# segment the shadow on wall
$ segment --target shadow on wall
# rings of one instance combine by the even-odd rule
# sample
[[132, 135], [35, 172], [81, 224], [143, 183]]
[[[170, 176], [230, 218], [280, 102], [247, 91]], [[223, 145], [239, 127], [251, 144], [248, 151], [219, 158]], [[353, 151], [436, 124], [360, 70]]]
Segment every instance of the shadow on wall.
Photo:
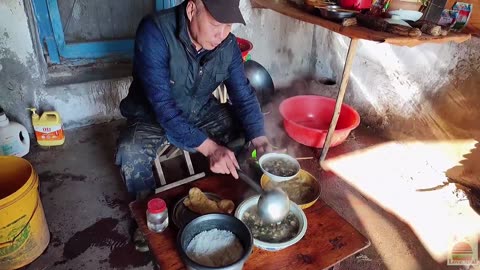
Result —
[[[474, 109], [480, 100], [478, 89], [480, 82], [480, 43], [478, 38], [463, 44], [426, 45], [415, 48], [398, 48], [384, 44], [375, 44], [371, 42], [362, 42], [356, 56], [344, 102], [354, 107], [360, 113], [363, 123], [376, 129], [392, 139], [449, 139], [472, 138], [480, 136], [480, 124], [477, 120], [480, 116], [480, 111]], [[308, 91], [319, 95], [336, 98], [338, 91], [349, 41], [338, 35], [332, 35], [320, 32], [327, 41], [328, 49], [324, 48], [317, 52], [322, 55], [323, 63], [316, 65], [317, 73], [326, 69], [338, 75], [337, 87], [326, 87], [311, 80], [305, 87]], [[412, 57], [416, 57], [418, 63], [412, 61]]]
[[[478, 89], [480, 82], [480, 39], [474, 39], [464, 44], [456, 45], [450, 44], [453, 49], [442, 50], [445, 54], [436, 54], [423, 49], [418, 49], [419, 56], [428, 62], [432, 75], [428, 77], [429, 69], [425, 77], [421, 77], [417, 74], [410, 72], [405, 72], [407, 82], [412, 82], [420, 86], [415, 96], [411, 96], [406, 102], [415, 109], [409, 114], [398, 114], [394, 113], [387, 115], [390, 124], [384, 127], [387, 134], [390, 138], [412, 138], [425, 140], [436, 139], [465, 139], [478, 138], [480, 134], [480, 122], [478, 122], [480, 111], [475, 109], [480, 101], [480, 93]], [[411, 59], [406, 59], [398, 54], [398, 50], [392, 50], [405, 67], [411, 67]], [[433, 76], [443, 70], [449, 73], [438, 76]], [[448, 48], [449, 44], [438, 45]], [[430, 82], [422, 87], [423, 81]], [[454, 55], [448, 55], [449, 51]], [[424, 71], [419, 75], [425, 75]]]
[[[432, 109], [432, 118], [442, 119], [437, 125], [449, 131], [455, 137], [467, 138], [478, 137], [480, 134], [480, 123], [478, 120], [480, 117], [480, 112], [478, 109], [478, 104], [480, 101], [480, 94], [479, 90], [480, 82], [480, 70], [476, 70], [471, 73], [470, 77], [465, 80], [456, 80], [450, 84], [442, 88], [438, 91], [438, 95], [430, 96], [424, 96], [424, 99], [430, 101], [430, 105]], [[480, 59], [477, 60], [480, 64]], [[428, 111], [429, 108], [424, 109]]]
[[[413, 107], [415, 110], [401, 114], [402, 108], [393, 108], [386, 104], [380, 104], [373, 102], [363, 93], [356, 90], [356, 82], [352, 80], [352, 84], [347, 91], [345, 102], [354, 106], [361, 115], [363, 124], [366, 124], [382, 133], [383, 135], [392, 139], [417, 139], [421, 140], [444, 139], [470, 139], [480, 137], [480, 122], [477, 121], [480, 117], [480, 111], [476, 109], [477, 105], [480, 101], [480, 92], [478, 92], [478, 85], [480, 85], [480, 72], [475, 71], [465, 80], [461, 80], [453, 81], [445, 85], [434, 92], [426, 91], [419, 92], [414, 100], [407, 101], [405, 106]], [[384, 111], [382, 107], [388, 107]]]
[[[474, 71], [468, 79], [454, 81], [442, 87], [435, 92], [421, 92], [417, 102], [411, 101], [416, 108], [414, 112], [405, 115], [386, 112], [385, 117], [389, 124], [383, 125], [382, 129], [385, 135], [391, 138], [400, 139], [466, 139], [477, 138], [480, 134], [480, 122], [476, 119], [480, 119], [480, 111], [476, 109], [478, 102], [480, 102], [480, 94], [477, 89], [480, 84], [480, 72]], [[369, 117], [363, 118], [368, 121]]]
[[[370, 127], [385, 136], [394, 139], [419, 139], [423, 140], [438, 139], [468, 139], [480, 137], [480, 111], [476, 109], [480, 98], [480, 93], [477, 88], [480, 83], [480, 72], [476, 72], [464, 81], [451, 82], [434, 93], [430, 92], [419, 93], [418, 101], [411, 101], [409, 105], [415, 106], [415, 111], [410, 114], [400, 114], [396, 111], [388, 109], [383, 113], [377, 106], [384, 106], [375, 103], [363, 92], [358, 90], [356, 79], [350, 81], [344, 102], [354, 107], [362, 117], [362, 124]], [[323, 79], [313, 80], [309, 78], [294, 80], [291, 86], [276, 90], [275, 99], [281, 100], [292, 96], [310, 94], [336, 98], [339, 90], [339, 85], [334, 83], [333, 79]]]

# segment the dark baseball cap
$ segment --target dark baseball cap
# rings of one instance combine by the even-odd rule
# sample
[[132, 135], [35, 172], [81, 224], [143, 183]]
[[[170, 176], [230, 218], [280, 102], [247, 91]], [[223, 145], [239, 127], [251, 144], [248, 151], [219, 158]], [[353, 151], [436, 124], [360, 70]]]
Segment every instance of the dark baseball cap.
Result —
[[205, 6], [210, 13], [218, 22], [228, 24], [235, 23], [239, 23], [246, 24], [244, 19], [239, 8], [239, 0], [202, 0]]

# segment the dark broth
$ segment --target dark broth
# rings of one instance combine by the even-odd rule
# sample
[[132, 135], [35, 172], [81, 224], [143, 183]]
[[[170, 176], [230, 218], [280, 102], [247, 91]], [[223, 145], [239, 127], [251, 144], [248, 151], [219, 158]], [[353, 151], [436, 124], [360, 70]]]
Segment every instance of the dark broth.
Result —
[[286, 177], [292, 176], [296, 174], [299, 170], [299, 169], [296, 164], [286, 159], [282, 158], [272, 158], [265, 160], [262, 165], [265, 170], [270, 173], [277, 176]]
[[264, 242], [273, 243], [279, 243], [287, 241], [293, 238], [298, 234], [299, 228], [299, 222], [297, 217], [290, 211], [286, 218], [278, 223], [269, 223], [265, 222], [259, 217], [256, 206], [253, 206], [246, 211], [245, 211], [242, 217], [242, 220], [250, 229], [254, 238]]

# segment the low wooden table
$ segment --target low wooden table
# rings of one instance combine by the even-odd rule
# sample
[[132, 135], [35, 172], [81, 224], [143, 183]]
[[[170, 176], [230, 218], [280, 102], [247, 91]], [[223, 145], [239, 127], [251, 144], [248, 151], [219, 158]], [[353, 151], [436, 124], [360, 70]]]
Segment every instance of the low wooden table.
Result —
[[[276, 270], [285, 269], [325, 269], [331, 267], [352, 255], [368, 247], [371, 242], [323, 201], [319, 199], [313, 206], [305, 210], [308, 226], [305, 236], [297, 244], [277, 252], [270, 252], [255, 248], [252, 254], [244, 265], [244, 269], [260, 269], [265, 270], [272, 269]], [[178, 230], [170, 219], [170, 225], [164, 232], [156, 234], [148, 230], [146, 222], [146, 201], [135, 201], [130, 204], [131, 211], [139, 227], [146, 237], [151, 251], [161, 269], [186, 269], [180, 258], [176, 245], [176, 239]], [[190, 188], [195, 186], [204, 191], [215, 193], [224, 198], [233, 200], [236, 206], [249, 196], [254, 195], [253, 191], [241, 180], [236, 180], [229, 176], [209, 176], [198, 181], [171, 189], [155, 195], [165, 200], [171, 217], [174, 204], [180, 199], [187, 194]]]

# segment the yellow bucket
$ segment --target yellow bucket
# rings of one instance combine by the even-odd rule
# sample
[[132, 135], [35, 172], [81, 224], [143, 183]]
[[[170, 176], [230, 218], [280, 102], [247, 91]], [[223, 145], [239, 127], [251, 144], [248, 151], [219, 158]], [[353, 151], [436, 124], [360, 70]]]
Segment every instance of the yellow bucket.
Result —
[[38, 176], [29, 162], [21, 158], [10, 156], [0, 156], [0, 269], [14, 269], [19, 268], [30, 263], [43, 253], [47, 246], [50, 240], [50, 236], [38, 189], [39, 184], [38, 180]]

